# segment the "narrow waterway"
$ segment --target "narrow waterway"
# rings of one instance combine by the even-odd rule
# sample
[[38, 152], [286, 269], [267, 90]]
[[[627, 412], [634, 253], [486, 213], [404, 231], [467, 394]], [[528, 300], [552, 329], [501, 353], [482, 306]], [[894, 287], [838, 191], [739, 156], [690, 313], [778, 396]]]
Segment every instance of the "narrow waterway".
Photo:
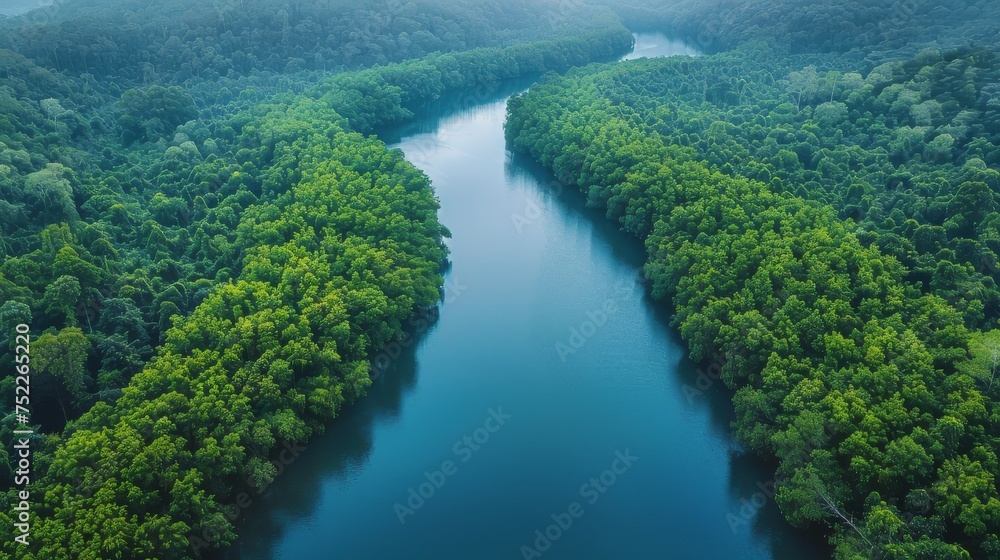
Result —
[[[391, 349], [378, 360], [382, 370], [366, 398], [349, 408], [287, 466], [269, 490], [245, 508], [240, 541], [225, 555], [231, 559], [470, 560], [541, 558], [556, 560], [798, 559], [822, 556], [824, 549], [782, 520], [770, 495], [771, 471], [741, 453], [731, 440], [729, 394], [690, 363], [664, 309], [650, 300], [638, 270], [644, 260], [640, 244], [620, 233], [599, 213], [585, 208], [579, 195], [559, 188], [543, 171], [506, 150], [503, 134], [506, 96], [524, 85], [512, 84], [505, 90], [443, 100], [426, 117], [399, 132], [397, 147], [431, 178], [442, 204], [440, 219], [451, 231], [451, 266], [437, 320], [415, 323], [416, 343]], [[636, 51], [650, 57], [662, 54], [643, 45], [667, 44], [666, 37], [640, 36]]]

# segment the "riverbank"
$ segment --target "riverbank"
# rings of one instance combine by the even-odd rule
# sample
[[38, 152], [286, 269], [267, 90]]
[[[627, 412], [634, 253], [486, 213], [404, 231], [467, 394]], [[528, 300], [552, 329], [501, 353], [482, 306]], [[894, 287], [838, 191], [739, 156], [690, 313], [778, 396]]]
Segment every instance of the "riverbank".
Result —
[[[515, 85], [478, 103], [442, 100], [438, 109], [400, 129], [395, 146], [431, 178], [441, 203], [439, 218], [449, 229], [452, 266], [448, 274], [453, 296], [442, 302], [438, 320], [401, 353], [360, 402], [346, 411], [297, 463], [295, 480], [278, 480], [260, 508], [248, 513], [246, 534], [227, 559], [271, 560], [337, 553], [348, 558], [523, 558], [525, 546], [540, 552], [537, 530], [549, 541], [544, 558], [583, 560], [613, 557], [790, 559], [817, 556], [817, 544], [785, 523], [770, 498], [758, 496], [772, 476], [766, 467], [738, 454], [730, 436], [731, 406], [722, 385], [703, 386], [704, 371], [689, 361], [663, 310], [652, 305], [639, 273], [645, 254], [640, 246], [535, 165], [506, 151], [503, 133], [506, 95], [520, 90]], [[552, 513], [566, 512], [577, 501], [584, 512], [554, 539]], [[615, 451], [638, 457], [625, 473], [614, 473]], [[493, 433], [485, 424], [490, 408], [511, 416]]]

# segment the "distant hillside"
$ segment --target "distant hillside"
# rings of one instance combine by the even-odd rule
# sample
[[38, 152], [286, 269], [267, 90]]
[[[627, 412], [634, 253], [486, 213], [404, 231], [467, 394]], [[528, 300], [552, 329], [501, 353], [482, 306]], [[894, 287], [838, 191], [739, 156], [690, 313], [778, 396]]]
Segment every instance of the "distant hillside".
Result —
[[668, 30], [694, 41], [702, 50], [711, 51], [730, 48], [763, 37], [769, 37], [792, 48], [796, 52], [845, 52], [855, 49], [867, 50], [876, 59], [892, 58], [899, 59], [914, 55], [925, 47], [948, 48], [961, 46], [996, 47], [1000, 20], [1000, 10], [996, 10], [996, 0], [969, 0], [961, 2], [942, 0], [899, 1], [895, 0], [828, 0], [814, 1], [792, 0], [590, 0], [595, 4], [607, 5], [618, 13], [630, 28]]
[[[402, 2], [395, 0], [200, 0], [59, 0], [54, 7], [11, 19], [0, 34], [0, 48], [8, 48], [46, 68], [75, 75], [90, 74], [102, 82], [181, 83], [247, 75], [255, 71], [290, 73], [302, 70], [325, 71], [356, 69], [444, 52], [554, 38], [606, 23], [606, 11], [581, 5], [568, 9], [558, 0], [421, 0]], [[15, 0], [26, 6], [54, 0]]]

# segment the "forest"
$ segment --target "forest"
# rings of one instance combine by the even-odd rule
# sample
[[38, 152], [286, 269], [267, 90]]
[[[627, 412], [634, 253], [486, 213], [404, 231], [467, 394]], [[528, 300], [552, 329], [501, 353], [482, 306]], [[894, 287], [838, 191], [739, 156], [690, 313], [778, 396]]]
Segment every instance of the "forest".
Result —
[[[515, 149], [531, 155], [646, 245], [652, 293], [675, 307], [673, 321], [696, 361], [724, 354], [723, 380], [734, 393], [736, 436], [751, 450], [778, 463], [778, 503], [788, 522], [826, 529], [837, 558], [999, 558], [1000, 554], [997, 357], [1000, 350], [999, 238], [1000, 64], [992, 42], [958, 45], [935, 43], [935, 33], [957, 40], [966, 29], [996, 29], [996, 13], [964, 2], [965, 11], [929, 2], [891, 34], [878, 28], [877, 5], [801, 4], [777, 21], [761, 11], [737, 21], [752, 4], [732, 2], [716, 56], [646, 59], [613, 66], [593, 66], [548, 79], [510, 102], [507, 135]], [[661, 9], [659, 22], [689, 31], [702, 3], [684, 2]], [[909, 34], [927, 39], [918, 52], [894, 47]], [[797, 13], [809, 11], [818, 27], [800, 26]], [[820, 23], [827, 9], [838, 15]]]
[[[437, 201], [426, 177], [370, 133], [410, 118], [420, 105], [449, 92], [612, 58], [630, 49], [633, 36], [608, 12], [597, 8], [564, 14], [558, 3], [456, 2], [391, 3], [147, 2], [80, 0], [1, 20], [0, 127], [0, 301], [4, 409], [0, 438], [13, 442], [15, 325], [29, 323], [38, 334], [31, 344], [35, 437], [34, 471], [43, 475], [31, 485], [37, 521], [27, 551], [8, 538], [0, 546], [0, 557], [29, 559], [186, 558], [231, 544], [237, 533], [222, 505], [239, 490], [266, 488], [276, 474], [272, 459], [284, 442], [305, 442], [370, 386], [369, 355], [403, 334], [404, 323], [414, 312], [437, 304], [450, 234], [437, 220]], [[3, 449], [0, 526], [12, 527], [14, 452]]]
[[[777, 504], [787, 522], [824, 535], [837, 559], [1000, 559], [1000, 123], [1000, 16], [993, 1], [591, 0], [209, 0], [68, 0], [12, 4], [0, 26], [0, 440], [0, 521], [4, 536], [15, 523], [15, 327], [32, 325], [33, 524], [31, 545], [0, 541], [0, 560], [192, 559], [231, 546], [241, 529], [224, 507], [241, 490], [262, 490], [277, 477], [272, 460], [288, 442], [308, 442], [369, 390], [371, 355], [404, 336], [408, 318], [439, 303], [449, 255], [439, 201], [427, 176], [378, 136], [447, 94], [521, 78], [539, 81], [508, 102], [508, 148], [534, 159], [644, 245], [650, 295], [670, 308], [672, 321], [696, 363], [724, 355], [723, 380], [731, 393], [736, 439], [777, 471]], [[709, 55], [612, 62], [633, 48], [633, 31], [669, 31]]]

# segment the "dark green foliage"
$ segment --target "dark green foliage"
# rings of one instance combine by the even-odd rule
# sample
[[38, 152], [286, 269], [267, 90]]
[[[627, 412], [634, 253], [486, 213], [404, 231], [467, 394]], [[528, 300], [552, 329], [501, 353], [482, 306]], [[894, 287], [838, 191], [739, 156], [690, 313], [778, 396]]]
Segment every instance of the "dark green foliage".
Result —
[[130, 89], [122, 95], [120, 103], [122, 114], [120, 118], [120, 125], [123, 130], [123, 139], [126, 144], [136, 141], [152, 141], [172, 133], [180, 125], [194, 119], [197, 115], [194, 99], [177, 85], [166, 88], [156, 85], [144, 89]]
[[[753, 451], [779, 460], [777, 502], [792, 524], [827, 526], [841, 558], [993, 558], [1000, 531], [997, 479], [1000, 469], [996, 436], [995, 331], [979, 335], [967, 327], [993, 326], [998, 316], [995, 269], [975, 267], [969, 259], [991, 259], [998, 175], [982, 157], [996, 150], [997, 137], [980, 99], [999, 67], [990, 54], [970, 51], [932, 55], [867, 71], [867, 77], [844, 70], [850, 59], [777, 57], [765, 48], [751, 46], [704, 59], [649, 60], [573, 71], [510, 101], [507, 134], [514, 147], [533, 156], [647, 244], [653, 295], [674, 303], [674, 321], [696, 361], [724, 355], [723, 379], [734, 392], [737, 436]], [[927, 141], [965, 126], [954, 142], [926, 143], [936, 157], [892, 157], [891, 141], [919, 118], [927, 128], [908, 149], [920, 153]], [[893, 108], [881, 95], [896, 83], [898, 91], [914, 88], [913, 105], [940, 98], [929, 114]], [[938, 75], [965, 76], [959, 83], [942, 86]], [[963, 111], [980, 111], [960, 125], [955, 121]], [[818, 72], [819, 64], [841, 70]]]
[[718, 51], [766, 37], [799, 52], [843, 52], [860, 49], [868, 56], [878, 59], [886, 57], [897, 58], [900, 53], [911, 52], [930, 45], [953, 47], [973, 42], [997, 45], [996, 27], [1000, 20], [1000, 15], [993, 0], [942, 1], [858, 0], [805, 2], [800, 0], [597, 0], [596, 4], [607, 5], [621, 15], [629, 27], [635, 29], [667, 29], [686, 37], [705, 51]]
[[522, 76], [540, 75], [547, 71], [559, 71], [596, 60], [606, 60], [625, 53], [632, 45], [633, 37], [621, 26], [612, 26], [604, 30], [581, 34], [576, 37], [518, 45], [501, 49], [487, 48], [427, 57], [420, 61], [375, 68], [334, 78], [311, 90], [310, 94], [328, 103], [347, 119], [351, 128], [360, 132], [375, 132], [385, 125], [397, 123], [412, 116], [412, 112], [428, 101], [435, 99], [447, 91], [470, 89]]
[[283, 73], [353, 69], [428, 55], [434, 52], [456, 51], [510, 43], [515, 40], [538, 40], [572, 32], [600, 22], [602, 12], [577, 3], [569, 10], [557, 0], [419, 0], [413, 3], [381, 0], [176, 0], [150, 3], [144, 0], [74, 0], [11, 19], [0, 39], [0, 47], [11, 49], [56, 70], [142, 84], [178, 84], [189, 80], [210, 81], [264, 71]]
[[[31, 549], [17, 551], [17, 558], [186, 558], [232, 542], [236, 534], [222, 507], [249, 479], [262, 488], [275, 475], [269, 461], [285, 442], [303, 442], [369, 387], [369, 355], [401, 335], [403, 322], [415, 309], [434, 306], [438, 300], [447, 231], [436, 220], [438, 205], [426, 177], [379, 141], [356, 133], [411, 117], [421, 104], [445, 92], [607, 58], [628, 50], [632, 37], [605, 11], [599, 29], [549, 41], [428, 56], [419, 60], [298, 83], [306, 94], [250, 95], [245, 90], [218, 112], [199, 110], [188, 88], [162, 83], [125, 88], [127, 80], [109, 81], [94, 89], [87, 75], [76, 79], [44, 71], [17, 55], [0, 53], [8, 65], [6, 84], [21, 97], [10, 96], [0, 129], [0, 212], [4, 214], [0, 279], [3, 372], [12, 371], [7, 337], [14, 324], [31, 321], [35, 364], [34, 417], [44, 440], [36, 450], [32, 500], [36, 505]], [[64, 6], [48, 24], [102, 27], [72, 15], [84, 2]], [[82, 134], [76, 128], [71, 106], [93, 121]], [[0, 379], [3, 403], [13, 403], [11, 378]], [[9, 442], [15, 425], [5, 411], [0, 437]], [[10, 524], [9, 506], [0, 507], [0, 524]], [[0, 559], [15, 551], [9, 540], [0, 546]], [[547, 21], [540, 28], [559, 30], [567, 22]], [[245, 83], [279, 83], [253, 76]], [[443, 29], [456, 22], [434, 20]]]
[[[853, 72], [850, 59], [833, 56], [775, 57], [771, 48], [758, 44], [712, 57], [667, 65], [654, 61], [640, 61], [605, 72], [600, 85], [604, 95], [623, 116], [641, 120], [643, 130], [661, 135], [668, 143], [692, 147], [700, 158], [724, 173], [757, 179], [774, 189], [831, 205], [842, 218], [853, 220], [864, 232], [860, 237], [866, 243], [873, 243], [908, 267], [907, 280], [941, 296], [962, 312], [969, 327], [989, 327], [1000, 318], [1000, 270], [997, 266], [997, 194], [1000, 178], [995, 168], [1000, 159], [1000, 122], [995, 119], [991, 89], [1000, 76], [1000, 61], [989, 51], [958, 50], [941, 53], [930, 50], [913, 59]], [[649, 229], [648, 219], [634, 226]]]

